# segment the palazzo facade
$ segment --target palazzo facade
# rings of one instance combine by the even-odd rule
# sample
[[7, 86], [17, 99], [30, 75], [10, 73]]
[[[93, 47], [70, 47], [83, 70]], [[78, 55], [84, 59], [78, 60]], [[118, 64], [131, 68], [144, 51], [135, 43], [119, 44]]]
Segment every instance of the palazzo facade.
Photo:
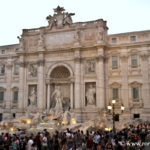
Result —
[[[28, 111], [35, 112], [42, 112], [46, 110], [55, 109], [70, 110], [76, 114], [76, 118], [80, 122], [102, 116], [107, 113], [107, 107], [111, 102], [112, 99], [116, 99], [115, 111], [122, 116], [121, 118], [131, 118], [129, 119], [140, 118], [147, 120], [150, 116], [150, 31], [145, 31], [125, 33], [109, 35], [107, 33], [108, 28], [105, 21], [102, 18], [94, 21], [73, 23], [72, 20], [73, 13], [65, 12], [64, 8], [59, 6], [54, 10], [54, 14], [47, 17], [48, 22], [48, 26], [34, 29], [23, 29], [22, 35], [19, 38], [19, 44], [12, 45], [0, 46], [0, 119], [3, 120], [17, 117], [23, 115]], [[121, 114], [120, 106], [125, 105], [125, 110], [123, 114]]]

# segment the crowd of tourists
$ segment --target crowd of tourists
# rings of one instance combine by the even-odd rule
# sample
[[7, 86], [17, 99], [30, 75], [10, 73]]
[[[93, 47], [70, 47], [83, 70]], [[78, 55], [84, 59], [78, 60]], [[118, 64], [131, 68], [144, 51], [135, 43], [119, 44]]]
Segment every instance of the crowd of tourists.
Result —
[[95, 129], [87, 130], [85, 134], [84, 132], [79, 130], [75, 132], [73, 132], [68, 129], [64, 132], [60, 132], [56, 131], [52, 134], [49, 133], [46, 129], [41, 132], [34, 134], [25, 133], [25, 131], [18, 130], [15, 134], [12, 135], [8, 133], [2, 133], [0, 136], [0, 150], [150, 150], [150, 124], [148, 123], [141, 123], [135, 126], [134, 125], [130, 125], [126, 128], [123, 129], [119, 131], [106, 131], [103, 129]]

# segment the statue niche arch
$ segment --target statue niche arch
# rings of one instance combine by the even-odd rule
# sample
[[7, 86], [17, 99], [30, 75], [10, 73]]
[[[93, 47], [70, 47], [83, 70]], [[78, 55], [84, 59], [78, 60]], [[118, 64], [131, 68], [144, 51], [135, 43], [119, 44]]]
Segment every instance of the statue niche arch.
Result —
[[64, 111], [68, 110], [72, 107], [73, 99], [73, 83], [71, 81], [73, 73], [71, 69], [68, 65], [64, 64], [55, 64], [55, 65], [51, 67], [48, 73], [48, 77], [47, 92], [47, 108], [50, 109], [54, 109], [56, 111]]

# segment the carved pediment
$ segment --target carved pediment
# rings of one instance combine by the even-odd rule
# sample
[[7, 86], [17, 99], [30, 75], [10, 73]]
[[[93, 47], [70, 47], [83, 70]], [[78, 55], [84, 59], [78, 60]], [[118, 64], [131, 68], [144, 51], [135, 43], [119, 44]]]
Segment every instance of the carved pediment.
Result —
[[128, 84], [132, 87], [138, 87], [142, 85], [143, 84], [136, 81], [135, 81]]
[[110, 84], [110, 87], [113, 88], [120, 88], [121, 86], [121, 84], [117, 82], [112, 82], [114, 83]]

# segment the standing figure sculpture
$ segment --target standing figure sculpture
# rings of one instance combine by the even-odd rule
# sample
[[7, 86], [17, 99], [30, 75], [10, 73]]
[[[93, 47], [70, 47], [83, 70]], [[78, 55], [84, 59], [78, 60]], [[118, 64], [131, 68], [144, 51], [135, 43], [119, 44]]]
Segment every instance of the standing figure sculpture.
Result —
[[37, 95], [36, 97], [36, 91], [35, 87], [33, 87], [30, 93], [29, 98], [29, 105], [31, 106], [35, 106], [36, 104]]
[[52, 29], [53, 26], [56, 26], [56, 18], [53, 16], [49, 15], [49, 17], [48, 15], [46, 19], [48, 20], [49, 25], [49, 29]]
[[95, 103], [95, 99], [96, 89], [91, 85], [90, 85], [86, 93], [87, 103], [89, 105], [94, 105]]
[[55, 103], [55, 108], [54, 106], [55, 111], [61, 111], [63, 109], [62, 104], [62, 100], [61, 95], [60, 86], [55, 86], [55, 89], [53, 93], [52, 92], [52, 96], [51, 96]]
[[65, 26], [66, 24], [71, 25], [72, 24], [72, 20], [71, 16], [76, 15], [73, 13], [65, 13], [64, 24]]

